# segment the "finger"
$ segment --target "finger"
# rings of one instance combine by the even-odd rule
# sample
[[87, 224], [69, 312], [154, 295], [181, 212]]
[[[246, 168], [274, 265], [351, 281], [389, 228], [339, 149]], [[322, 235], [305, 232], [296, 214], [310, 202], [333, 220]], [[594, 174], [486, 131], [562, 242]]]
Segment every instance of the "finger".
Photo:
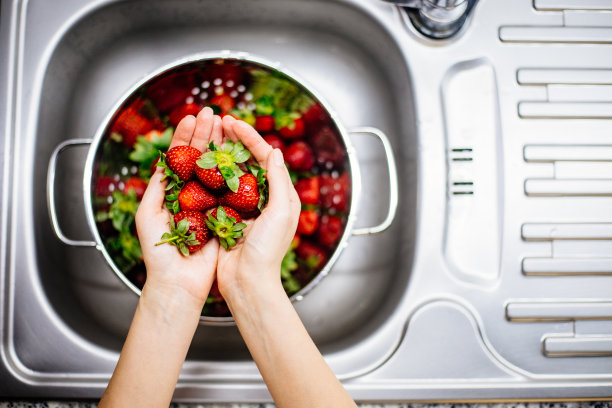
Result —
[[165, 196], [165, 188], [167, 184], [167, 180], [161, 181], [164, 174], [164, 169], [160, 167], [157, 167], [155, 172], [151, 178], [139, 206], [138, 213], [142, 212], [145, 217], [149, 217], [159, 213], [163, 208]]
[[201, 151], [201, 152], [205, 151], [207, 145], [210, 138], [213, 127], [214, 120], [213, 118], [214, 114], [212, 109], [209, 107], [204, 107], [198, 114], [196, 118], [196, 122], [195, 129], [193, 136], [190, 143], [191, 146]]
[[220, 117], [216, 115], [214, 117], [214, 122], [212, 130], [210, 137], [210, 142], [212, 142], [219, 147], [222, 143], [223, 139], [223, 125], [221, 117]]
[[233, 117], [231, 115], [228, 115], [224, 116], [222, 121], [224, 134], [225, 136], [234, 142], [238, 142], [238, 138], [234, 131], [233, 126], [233, 125], [237, 120]]
[[288, 172], [284, 164], [282, 152], [278, 149], [273, 149], [267, 157], [267, 177], [269, 188], [269, 201], [265, 209], [273, 213], [286, 214], [289, 218], [290, 224], [297, 223], [297, 217], [300, 212], [295, 210], [299, 207], [299, 199], [294, 189]]
[[272, 147], [267, 143], [263, 139], [256, 130], [245, 122], [236, 120], [232, 125], [233, 130], [238, 139], [242, 142], [246, 149], [250, 151], [255, 159], [259, 162], [259, 164], [265, 167], [266, 165], [266, 160], [272, 151]]
[[177, 126], [171, 141], [169, 149], [181, 145], [189, 145], [195, 129], [196, 124], [196, 120], [194, 116], [188, 115], [181, 120]]

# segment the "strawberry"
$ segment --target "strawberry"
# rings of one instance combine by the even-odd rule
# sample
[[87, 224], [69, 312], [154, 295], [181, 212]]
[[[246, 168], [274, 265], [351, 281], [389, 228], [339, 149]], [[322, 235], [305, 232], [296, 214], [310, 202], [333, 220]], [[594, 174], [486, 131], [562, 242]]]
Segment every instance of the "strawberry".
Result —
[[305, 262], [309, 269], [316, 269], [320, 268], [324, 264], [327, 259], [327, 254], [325, 250], [319, 246], [311, 243], [307, 241], [302, 241], [295, 251], [298, 257]]
[[124, 183], [123, 193], [127, 194], [132, 188], [136, 192], [137, 200], [141, 200], [148, 185], [146, 181], [141, 178], [137, 177], [133, 177], [129, 179]]
[[346, 150], [341, 143], [336, 133], [329, 126], [325, 126], [313, 133], [309, 139], [316, 158], [317, 163], [328, 168], [337, 167], [342, 165], [346, 158]]
[[261, 198], [258, 188], [258, 180], [253, 174], [245, 173], [239, 179], [239, 186], [236, 192], [232, 191], [228, 191], [219, 197], [219, 203], [222, 205], [231, 207], [241, 213], [249, 213], [257, 210]]
[[217, 198], [202, 186], [198, 181], [193, 180], [186, 183], [179, 193], [178, 198], [180, 209], [184, 211], [189, 210], [204, 211], [216, 205], [217, 205]]
[[172, 148], [165, 154], [165, 161], [167, 165], [178, 177], [182, 181], [187, 181], [194, 177], [196, 162], [202, 154], [198, 149], [190, 146], [183, 145]]
[[301, 179], [296, 183], [295, 188], [298, 195], [302, 204], [309, 204], [314, 205], [318, 204], [320, 195], [320, 190], [319, 192], [320, 185], [318, 176], [314, 176], [309, 178]]
[[319, 176], [320, 182], [320, 198], [319, 203], [323, 209], [332, 209], [339, 212], [343, 212], [347, 210], [347, 202], [350, 185], [349, 184], [348, 174], [346, 172], [334, 178], [332, 175], [324, 173]]
[[260, 115], [255, 117], [255, 124], [254, 126], [257, 131], [262, 133], [267, 132], [272, 132], [275, 128], [275, 118], [271, 115]]
[[318, 242], [324, 246], [331, 248], [337, 243], [340, 238], [343, 231], [343, 224], [342, 220], [338, 217], [329, 215], [323, 215], [320, 220], [319, 227], [317, 234]]
[[312, 150], [308, 144], [302, 141], [297, 141], [288, 146], [285, 150], [284, 155], [285, 160], [291, 169], [295, 171], [307, 171], [311, 169], [315, 162], [314, 156]]
[[204, 185], [214, 189], [220, 189], [217, 171], [221, 174], [228, 186], [233, 192], [237, 191], [239, 184], [239, 179], [244, 173], [237, 165], [237, 163], [242, 163], [247, 161], [250, 157], [250, 152], [244, 148], [241, 142], [235, 143], [228, 139], [221, 149], [212, 142], [209, 145], [210, 151], [203, 154], [201, 158], [197, 161], [197, 166], [203, 169], [213, 171], [205, 172], [201, 172], [198, 176]]
[[95, 187], [94, 192], [95, 190], [95, 195], [101, 197], [105, 198], [111, 195], [113, 191], [117, 190], [117, 181], [113, 178], [109, 176], [100, 176], [96, 181]]
[[210, 189], [217, 190], [224, 189], [227, 185], [223, 176], [217, 167], [209, 169], [204, 169], [196, 165], [196, 176], [203, 185]]
[[[220, 113], [227, 114], [236, 107], [236, 101], [230, 96], [226, 94], [214, 95], [210, 100], [209, 103], [215, 112], [216, 113]], [[218, 109], [213, 108], [217, 107]]]
[[233, 209], [228, 207], [220, 206], [210, 212], [206, 220], [206, 224], [213, 234], [219, 238], [219, 242], [223, 248], [227, 250], [236, 245], [236, 240], [244, 235], [242, 230], [246, 227], [246, 224], [241, 222], [242, 221], [238, 213]]
[[317, 229], [319, 222], [319, 216], [316, 210], [302, 210], [300, 213], [296, 233], [303, 235], [310, 235], [314, 233]]
[[170, 112], [176, 107], [185, 103], [187, 98], [192, 96], [191, 91], [196, 85], [195, 74], [195, 70], [187, 71], [184, 70], [166, 75], [159, 79], [153, 82], [147, 91], [146, 94], [160, 111], [165, 113]]
[[264, 141], [267, 143], [274, 149], [278, 148], [282, 152], [284, 153], [285, 148], [285, 144], [282, 138], [274, 134], [270, 134], [263, 136]]
[[130, 148], [134, 146], [139, 135], [143, 135], [154, 129], [154, 123], [141, 113], [146, 101], [142, 99], [137, 99], [120, 113], [117, 117], [111, 128], [112, 138], [116, 140], [120, 140], [124, 145]]
[[297, 139], [303, 137], [305, 134], [305, 125], [304, 121], [300, 116], [288, 124], [280, 127], [278, 130], [281, 136], [287, 139]]
[[215, 208], [208, 213], [213, 216], [212, 217], [216, 219], [217, 217], [218, 209], [221, 208], [223, 209], [227, 217], [235, 218], [235, 222], [239, 223], [243, 221], [240, 215], [237, 211], [230, 207], [224, 206], [220, 206], [216, 208]]
[[176, 127], [181, 120], [185, 117], [189, 115], [197, 116], [201, 109], [201, 106], [195, 103], [187, 103], [189, 104], [184, 104], [177, 107], [170, 113], [168, 120], [172, 126]]
[[209, 296], [213, 298], [213, 301], [218, 302], [224, 301], [223, 300], [223, 298], [218, 287], [218, 283], [216, 279], [213, 282], [213, 283], [209, 292]]
[[310, 133], [319, 129], [322, 125], [326, 123], [327, 117], [322, 107], [318, 104], [313, 104], [303, 113], [302, 117], [305, 123], [306, 128], [308, 129]]
[[198, 250], [205, 245], [209, 238], [209, 232], [206, 226], [204, 214], [198, 211], [182, 211], [172, 217], [170, 221], [170, 232], [164, 233], [161, 238], [161, 241], [155, 244], [156, 246], [164, 243], [168, 243], [172, 245], [176, 245], [182, 255], [186, 256]]

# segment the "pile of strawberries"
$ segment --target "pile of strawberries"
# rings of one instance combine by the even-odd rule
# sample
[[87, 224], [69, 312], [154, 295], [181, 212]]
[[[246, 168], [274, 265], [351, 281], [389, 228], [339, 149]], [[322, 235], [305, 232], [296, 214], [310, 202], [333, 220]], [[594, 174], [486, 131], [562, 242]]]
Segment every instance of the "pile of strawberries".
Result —
[[164, 233], [157, 245], [167, 243], [177, 246], [180, 252], [186, 256], [200, 249], [213, 236], [218, 237], [220, 244], [228, 251], [243, 234], [246, 224], [241, 220], [258, 216], [267, 201], [267, 182], [265, 178], [265, 170], [249, 160], [251, 155], [240, 142], [234, 143], [228, 140], [221, 149], [211, 141], [208, 152], [204, 153], [191, 146], [177, 146], [160, 155], [158, 166], [165, 168], [164, 178], [169, 180], [166, 190], [165, 204], [174, 214], [170, 224], [170, 232]]

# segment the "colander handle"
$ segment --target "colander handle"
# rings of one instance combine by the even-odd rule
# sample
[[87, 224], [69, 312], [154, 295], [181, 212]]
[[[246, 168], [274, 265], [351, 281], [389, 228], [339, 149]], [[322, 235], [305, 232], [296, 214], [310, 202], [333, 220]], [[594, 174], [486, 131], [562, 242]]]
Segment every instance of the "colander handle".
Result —
[[70, 139], [59, 144], [52, 153], [49, 163], [47, 177], [47, 203], [53, 229], [57, 237], [64, 243], [71, 246], [84, 247], [95, 247], [98, 245], [93, 241], [87, 241], [73, 240], [67, 237], [62, 231], [58, 221], [55, 202], [55, 176], [58, 156], [65, 150], [73, 146], [90, 144], [94, 141], [90, 139]]
[[349, 133], [356, 134], [368, 134], [377, 137], [383, 146], [387, 164], [389, 180], [389, 204], [387, 214], [384, 220], [378, 225], [370, 227], [357, 228], [352, 231], [352, 235], [367, 235], [376, 234], [385, 231], [392, 223], [396, 214], [398, 203], [398, 192], [399, 188], [397, 172], [392, 147], [387, 136], [379, 129], [372, 127], [357, 127], [349, 130]]

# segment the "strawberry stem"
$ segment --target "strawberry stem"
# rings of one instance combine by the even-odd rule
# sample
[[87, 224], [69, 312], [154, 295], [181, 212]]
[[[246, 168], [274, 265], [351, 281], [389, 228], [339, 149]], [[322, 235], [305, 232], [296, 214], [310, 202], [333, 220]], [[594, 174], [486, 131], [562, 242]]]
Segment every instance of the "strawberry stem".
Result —
[[161, 244], [173, 242], [177, 240], [182, 237], [176, 235], [156, 243], [155, 246], [161, 245]]

